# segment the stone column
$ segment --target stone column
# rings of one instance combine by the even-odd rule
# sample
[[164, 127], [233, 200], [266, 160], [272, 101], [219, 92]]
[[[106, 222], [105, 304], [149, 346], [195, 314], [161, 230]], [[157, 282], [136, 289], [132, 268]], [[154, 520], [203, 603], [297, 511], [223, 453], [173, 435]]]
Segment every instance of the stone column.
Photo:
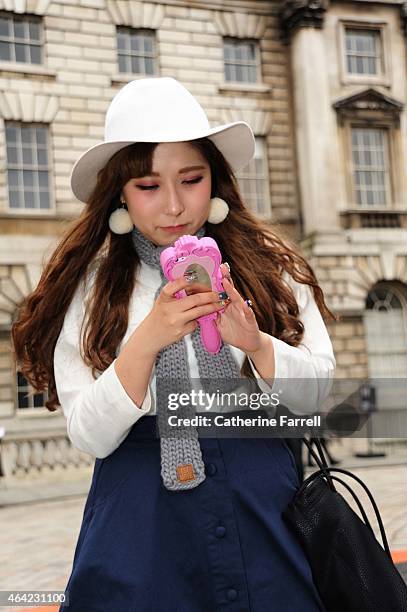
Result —
[[336, 234], [340, 231], [337, 201], [340, 187], [337, 183], [339, 164], [337, 156], [337, 133], [335, 117], [331, 104], [329, 92], [328, 69], [322, 28], [324, 17], [328, 4], [328, 0], [287, 0], [282, 11], [283, 24], [290, 38], [294, 109], [294, 117], [297, 145], [297, 154], [301, 203], [303, 215], [305, 236], [312, 234]]
[[407, 2], [402, 2], [401, 6], [400, 7], [401, 25], [405, 35], [407, 36]]

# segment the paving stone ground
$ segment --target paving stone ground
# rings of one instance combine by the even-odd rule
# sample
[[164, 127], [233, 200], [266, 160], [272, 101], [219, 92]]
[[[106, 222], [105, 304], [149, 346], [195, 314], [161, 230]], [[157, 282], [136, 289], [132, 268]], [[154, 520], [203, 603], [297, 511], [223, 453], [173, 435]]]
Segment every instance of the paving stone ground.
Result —
[[[0, 511], [0, 590], [16, 589], [31, 590], [64, 590], [71, 570], [73, 555], [80, 527], [86, 496], [82, 494], [65, 498], [46, 501], [35, 501], [4, 505]], [[407, 551], [407, 463], [396, 465], [387, 464], [378, 466], [352, 468], [352, 471], [364, 481], [370, 489], [379, 507], [392, 551]], [[20, 607], [1, 607], [2, 610], [16, 611], [26, 609]], [[367, 499], [361, 489], [360, 496], [364, 501], [364, 506], [368, 508]], [[64, 491], [63, 483], [58, 484], [61, 495]], [[340, 466], [347, 467], [351, 462], [344, 461]], [[407, 564], [399, 567], [406, 574]], [[375, 525], [372, 512], [368, 512], [368, 516], [372, 518], [372, 524]], [[50, 612], [53, 608], [45, 606], [44, 610]], [[407, 555], [399, 560], [407, 561]], [[91, 473], [89, 469], [89, 485]], [[32, 607], [26, 610], [36, 610]]]

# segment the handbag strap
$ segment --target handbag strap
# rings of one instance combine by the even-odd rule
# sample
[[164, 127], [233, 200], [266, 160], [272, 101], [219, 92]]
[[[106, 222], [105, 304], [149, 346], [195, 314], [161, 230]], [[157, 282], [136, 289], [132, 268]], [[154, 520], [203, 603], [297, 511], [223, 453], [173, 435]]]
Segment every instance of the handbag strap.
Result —
[[370, 529], [374, 536], [374, 531], [369, 520], [365, 511], [359, 499], [356, 494], [350, 486], [345, 481], [340, 478], [336, 476], [331, 475], [332, 479], [337, 481], [339, 482], [346, 488], [353, 498], [358, 507], [359, 510], [365, 523]]
[[[374, 510], [379, 527], [383, 543], [384, 548], [391, 559], [391, 555], [383, 524], [378, 507], [370, 491], [363, 481], [351, 472], [340, 468], [331, 468], [328, 464], [320, 439], [317, 435], [311, 438], [314, 442], [318, 450], [320, 457], [319, 461], [312, 449], [312, 443], [304, 437], [303, 441], [311, 453], [319, 468], [331, 486], [332, 481], [327, 478], [328, 473], [330, 478], [336, 480], [345, 486], [352, 496], [357, 504], [359, 509], [366, 524], [371, 530], [374, 533], [373, 529], [369, 521], [360, 501], [352, 490], [341, 480], [334, 476], [330, 476], [332, 471], [340, 472], [345, 474], [357, 481], [364, 489], [369, 498]], [[336, 490], [332, 483], [331, 489]]]
[[[325, 467], [311, 474], [308, 478], [305, 479], [297, 493], [301, 492], [315, 479], [322, 476], [326, 476], [326, 472], [338, 472], [344, 474], [358, 482], [362, 486], [369, 498], [374, 510], [379, 527], [384, 549], [392, 562], [393, 561], [388, 543], [383, 524], [378, 507], [369, 489], [365, 483], [353, 473], [342, 468]], [[366, 524], [374, 534], [373, 529], [367, 517], [365, 512], [362, 508], [362, 504], [354, 491], [340, 479], [330, 474], [330, 477], [340, 482], [351, 492], [352, 496], [356, 502]]]
[[[303, 437], [302, 439], [303, 443], [307, 446], [308, 450], [316, 462], [319, 468], [323, 473], [331, 490], [336, 491], [332, 478], [329, 471], [329, 466], [327, 460], [323, 451], [322, 446], [318, 437], [311, 437], [310, 442], [307, 438]], [[312, 441], [314, 441], [316, 446], [319, 453], [319, 458], [312, 447]]]

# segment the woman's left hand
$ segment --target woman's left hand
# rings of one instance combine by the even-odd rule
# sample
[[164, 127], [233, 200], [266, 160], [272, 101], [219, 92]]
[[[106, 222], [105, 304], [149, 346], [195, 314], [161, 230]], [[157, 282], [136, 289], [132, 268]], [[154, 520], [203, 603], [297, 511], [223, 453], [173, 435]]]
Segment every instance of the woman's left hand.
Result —
[[260, 347], [261, 335], [254, 312], [251, 307], [247, 304], [234, 287], [228, 268], [225, 264], [221, 264], [220, 268], [222, 273], [222, 284], [230, 300], [227, 304], [223, 313], [219, 313], [216, 324], [221, 335], [223, 342], [232, 345], [246, 353], [256, 351]]

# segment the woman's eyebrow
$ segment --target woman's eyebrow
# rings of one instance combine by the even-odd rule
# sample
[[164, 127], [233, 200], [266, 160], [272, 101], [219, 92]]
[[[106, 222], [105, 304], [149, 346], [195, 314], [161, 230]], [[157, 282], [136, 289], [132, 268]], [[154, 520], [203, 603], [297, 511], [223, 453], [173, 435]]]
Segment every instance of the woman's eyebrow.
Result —
[[[206, 169], [205, 166], [199, 165], [194, 165], [196, 166], [191, 166], [185, 167], [179, 170], [179, 174], [185, 173], [194, 170], [202, 170]], [[152, 172], [149, 174], [145, 176], [160, 176], [160, 174], [155, 172]]]

